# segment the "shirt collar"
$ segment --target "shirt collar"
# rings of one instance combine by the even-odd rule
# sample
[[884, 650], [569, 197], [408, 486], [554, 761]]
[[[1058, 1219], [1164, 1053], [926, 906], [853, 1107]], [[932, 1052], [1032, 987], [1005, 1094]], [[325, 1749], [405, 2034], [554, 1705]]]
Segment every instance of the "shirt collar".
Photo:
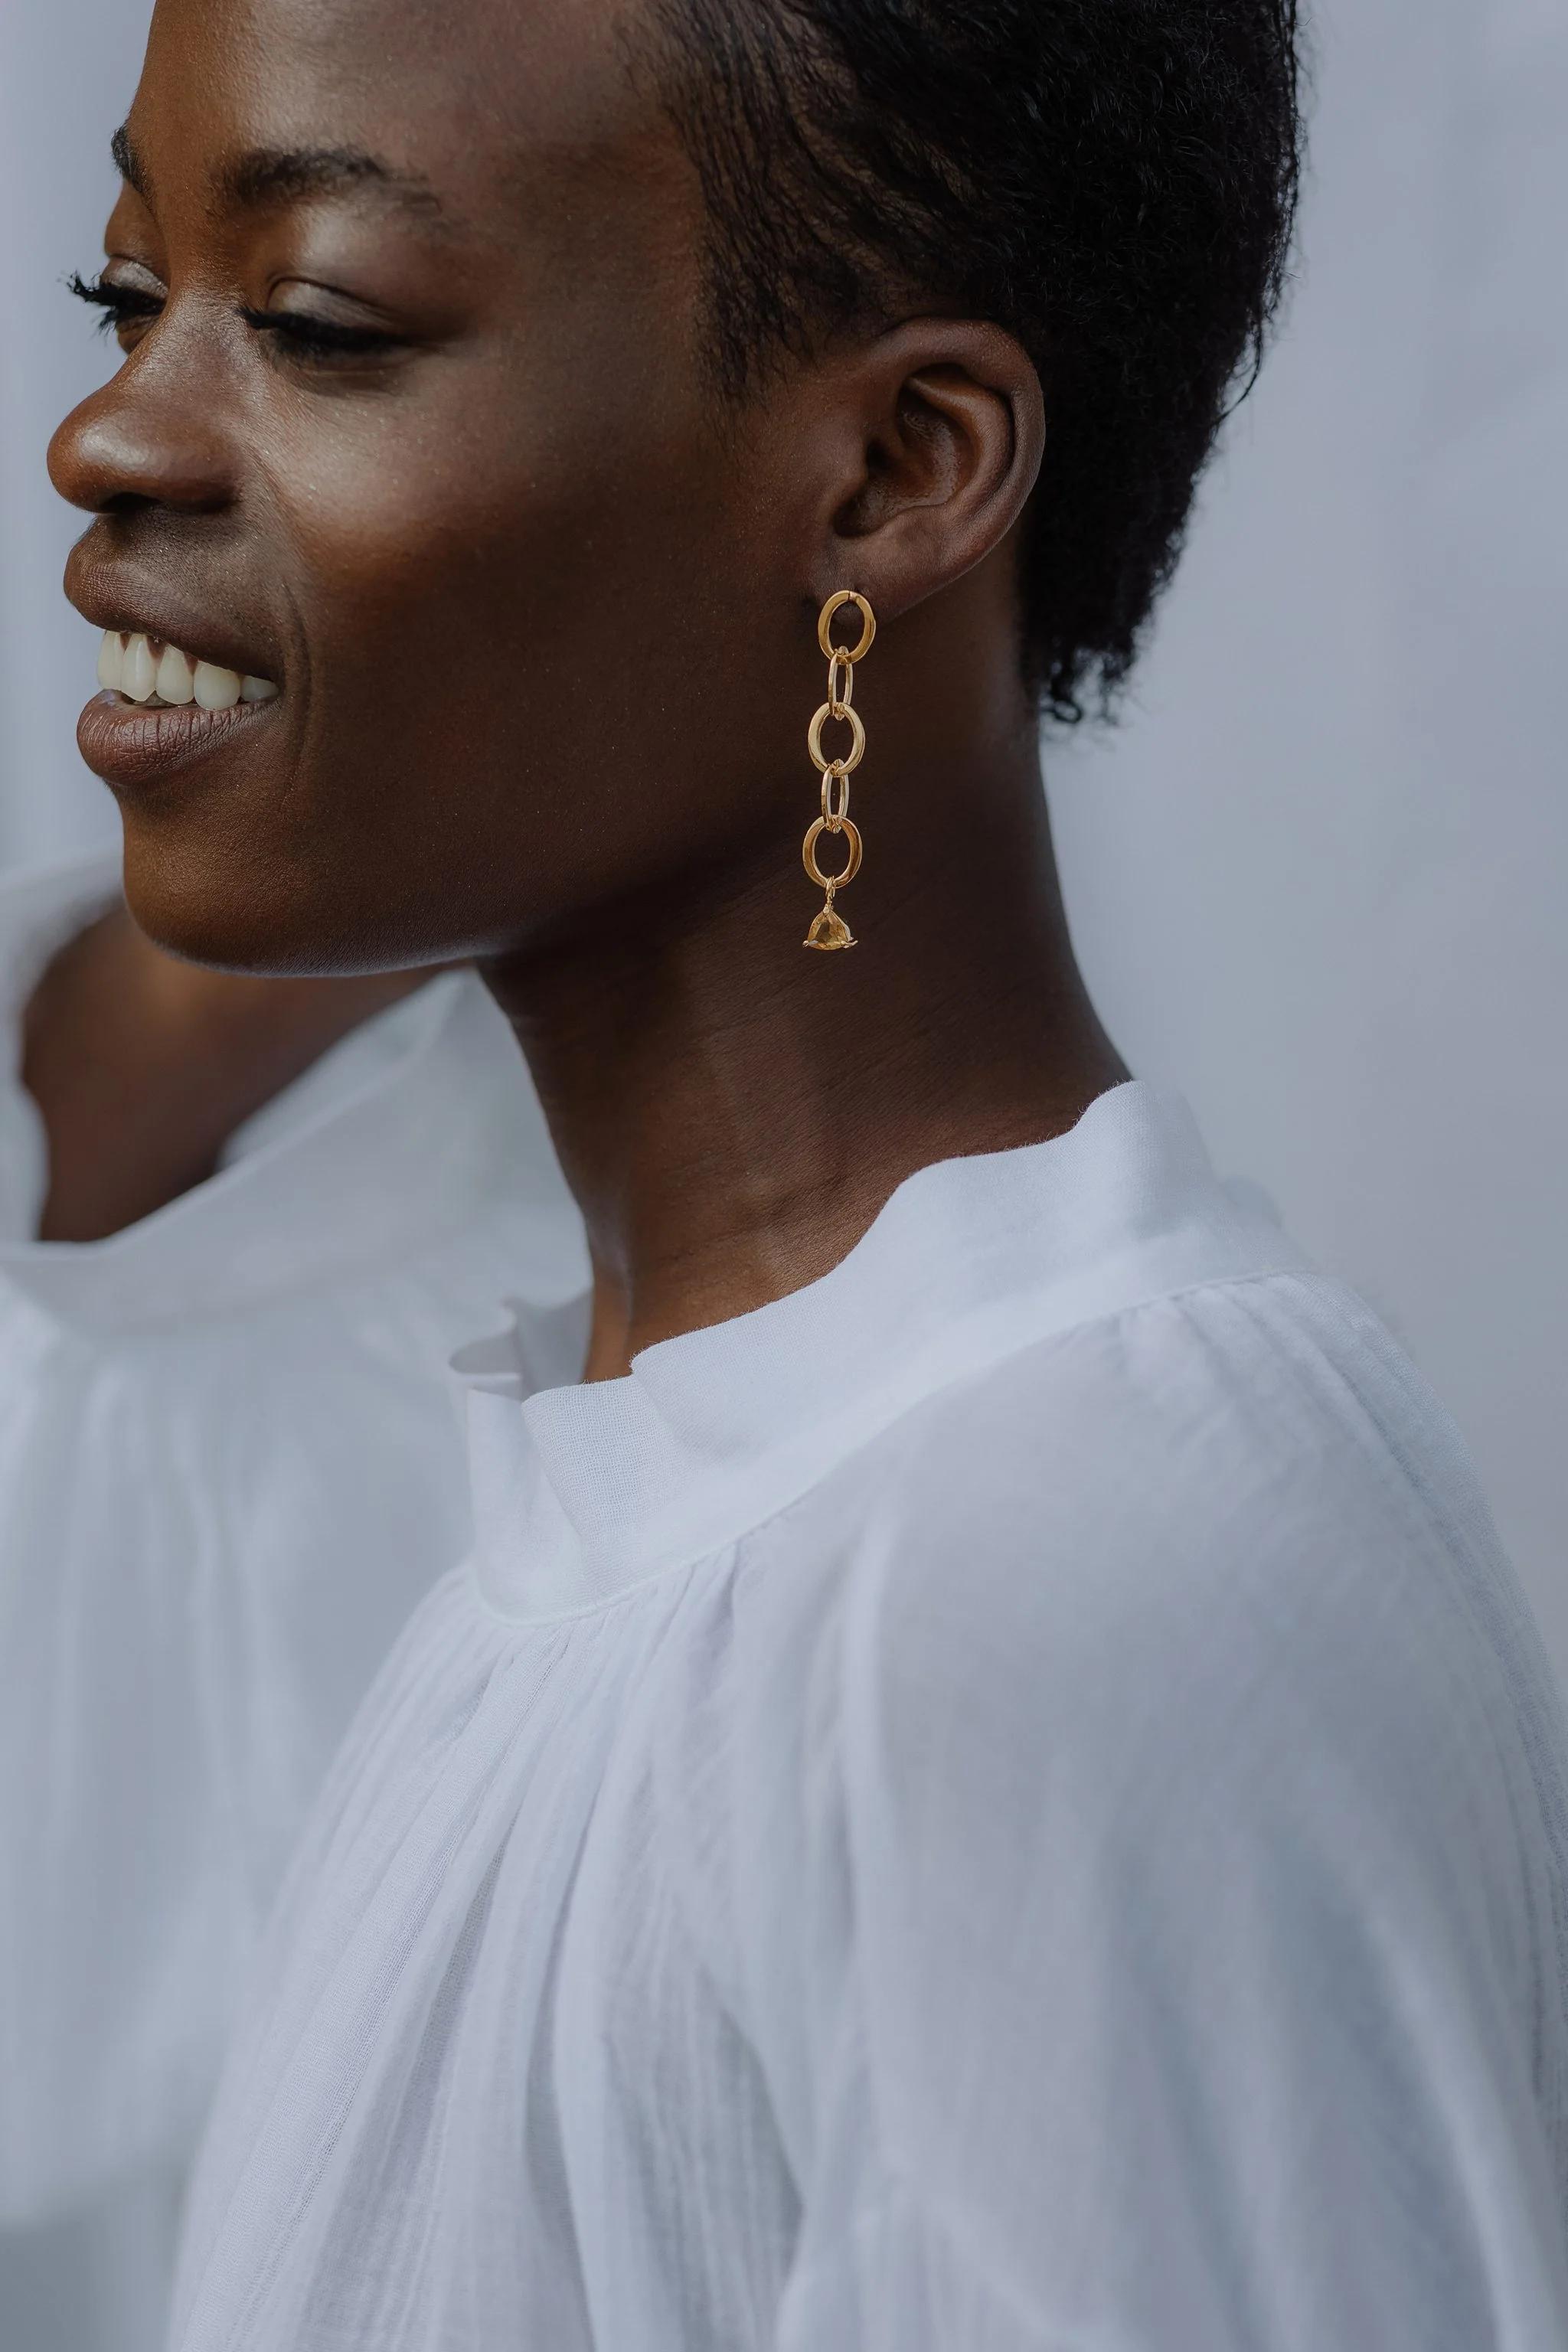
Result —
[[511, 1332], [458, 1357], [455, 1367], [467, 1382], [480, 1586], [493, 1608], [528, 1620], [592, 1607], [642, 1579], [719, 1548], [799, 1496], [857, 1447], [925, 1397], [1023, 1346], [1094, 1317], [1204, 1282], [1302, 1265], [1303, 1259], [1254, 1201], [1230, 1192], [1215, 1178], [1190, 1113], [1179, 1097], [1132, 1081], [1100, 1097], [1068, 1134], [1036, 1146], [930, 1165], [901, 1183], [857, 1246], [823, 1278], [757, 1311], [649, 1347], [619, 1381], [566, 1386], [582, 1362], [587, 1315], [583, 1304], [544, 1321], [516, 1307]]

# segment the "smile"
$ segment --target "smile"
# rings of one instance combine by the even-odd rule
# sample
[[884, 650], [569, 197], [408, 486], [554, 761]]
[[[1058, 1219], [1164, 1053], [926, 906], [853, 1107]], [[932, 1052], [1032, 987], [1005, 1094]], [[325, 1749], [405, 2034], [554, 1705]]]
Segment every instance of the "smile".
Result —
[[99, 690], [81, 712], [77, 730], [78, 746], [88, 767], [116, 792], [132, 792], [212, 752], [271, 719], [281, 690], [276, 682], [210, 660], [151, 634], [110, 630], [103, 635], [98, 663]]
[[208, 712], [271, 700], [279, 692], [277, 685], [267, 678], [241, 674], [147, 635], [105, 630], [98, 661], [98, 684], [138, 706], [177, 708], [192, 705]]

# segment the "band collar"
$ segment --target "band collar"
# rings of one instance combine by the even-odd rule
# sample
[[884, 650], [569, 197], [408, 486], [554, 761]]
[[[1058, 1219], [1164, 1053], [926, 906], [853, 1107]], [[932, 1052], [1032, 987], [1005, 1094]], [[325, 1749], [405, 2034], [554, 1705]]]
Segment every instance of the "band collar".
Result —
[[1038, 1145], [928, 1166], [901, 1183], [857, 1246], [823, 1278], [757, 1311], [649, 1347], [620, 1380], [570, 1386], [586, 1342], [585, 1303], [542, 1318], [514, 1306], [511, 1329], [454, 1360], [468, 1388], [479, 1585], [490, 1605], [507, 1616], [531, 1620], [591, 1608], [659, 1570], [710, 1552], [793, 1500], [871, 1435], [929, 1394], [1031, 1341], [1089, 1318], [1198, 1283], [1301, 1265], [1304, 1260], [1255, 1202], [1216, 1180], [1190, 1113], [1180, 1098], [1132, 1081], [1100, 1097], [1068, 1134]]

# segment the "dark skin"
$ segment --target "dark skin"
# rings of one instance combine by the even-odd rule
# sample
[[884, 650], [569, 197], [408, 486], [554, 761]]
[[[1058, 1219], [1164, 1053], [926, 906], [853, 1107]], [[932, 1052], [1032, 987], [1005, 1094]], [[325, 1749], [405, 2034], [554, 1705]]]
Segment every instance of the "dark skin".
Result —
[[[70, 560], [68, 593], [100, 627], [224, 624], [224, 657], [279, 683], [282, 694], [209, 752], [122, 795], [129, 904], [153, 940], [233, 971], [347, 975], [477, 957], [522, 1043], [589, 1232], [597, 1278], [588, 1377], [614, 1376], [650, 1342], [755, 1307], [825, 1273], [916, 1167], [1058, 1134], [1123, 1073], [1076, 973], [1054, 875], [1014, 612], [1016, 538], [1045, 447], [1040, 385], [1023, 351], [995, 326], [911, 307], [908, 314], [781, 365], [745, 407], [726, 406], [705, 377], [700, 328], [702, 208], [694, 174], [637, 60], [637, 0], [623, 11], [486, 0], [456, 14], [408, 0], [161, 0], [129, 125], [133, 177], [110, 221], [108, 278], [142, 295], [123, 368], [59, 429], [50, 455], [57, 487], [98, 517]], [[799, 846], [819, 797], [804, 736], [826, 678], [815, 629], [821, 601], [846, 584], [870, 598], [879, 632], [855, 685], [869, 747], [854, 785], [866, 866], [841, 906], [862, 942], [849, 954], [802, 953], [816, 907]], [[388, 341], [327, 359], [239, 316], [240, 304], [384, 333]]]
[[260, 980], [194, 967], [158, 950], [119, 907], [91, 923], [56, 954], [33, 993], [24, 1021], [22, 1076], [42, 1116], [48, 1142], [48, 1183], [37, 1230], [42, 1241], [78, 1243], [100, 1240], [145, 1217], [211, 1176], [234, 1130], [359, 1023], [411, 991], [426, 975], [377, 973], [346, 980]]

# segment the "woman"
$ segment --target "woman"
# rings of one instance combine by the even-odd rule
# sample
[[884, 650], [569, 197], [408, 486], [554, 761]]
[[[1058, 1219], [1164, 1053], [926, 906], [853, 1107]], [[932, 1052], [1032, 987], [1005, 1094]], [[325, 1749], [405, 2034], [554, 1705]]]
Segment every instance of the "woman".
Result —
[[1293, 26], [1274, 0], [935, 8], [921, 0], [639, 0], [616, 15], [485, 1], [453, 21], [405, 0], [163, 0], [126, 134], [100, 301], [118, 320], [128, 363], [58, 436], [56, 481], [97, 518], [71, 562], [70, 593], [110, 639], [80, 740], [123, 803], [131, 904], [155, 939], [231, 968], [356, 971], [478, 954], [525, 1051], [590, 1236], [595, 1281], [579, 1314], [535, 1315], [468, 1360], [479, 1559], [420, 1610], [360, 1718], [298, 1861], [191, 2203], [177, 2340], [187, 2347], [639, 2347], [1558, 2345], [1568, 2324], [1563, 1734], [1543, 1664], [1451, 1431], [1370, 1317], [1213, 1176], [1182, 1108], [1126, 1079], [1074, 972], [1040, 810], [1034, 725], [1125, 676], [1237, 373], [1255, 353], [1279, 285], [1297, 162]]

